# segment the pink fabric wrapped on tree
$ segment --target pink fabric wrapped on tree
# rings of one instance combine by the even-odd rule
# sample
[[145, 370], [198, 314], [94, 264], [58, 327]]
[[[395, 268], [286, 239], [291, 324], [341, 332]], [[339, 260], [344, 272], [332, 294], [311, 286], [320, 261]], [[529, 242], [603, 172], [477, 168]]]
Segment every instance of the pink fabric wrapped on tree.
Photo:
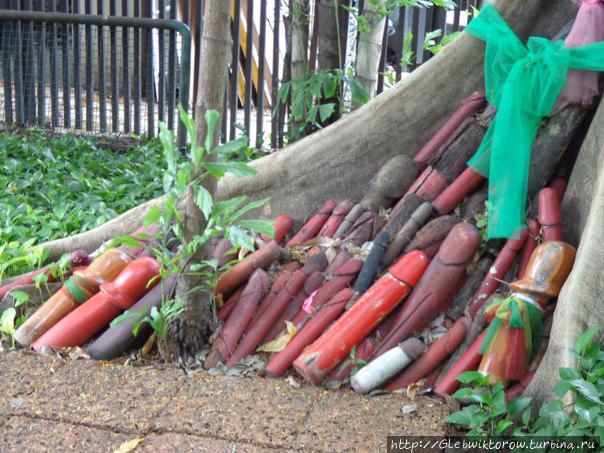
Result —
[[[566, 47], [573, 48], [599, 42], [604, 40], [604, 0], [571, 0], [580, 6], [579, 10], [572, 28], [564, 43]], [[566, 82], [552, 112], [553, 115], [570, 104], [579, 103], [587, 107], [592, 105], [594, 100], [598, 93], [598, 71], [569, 70]]]

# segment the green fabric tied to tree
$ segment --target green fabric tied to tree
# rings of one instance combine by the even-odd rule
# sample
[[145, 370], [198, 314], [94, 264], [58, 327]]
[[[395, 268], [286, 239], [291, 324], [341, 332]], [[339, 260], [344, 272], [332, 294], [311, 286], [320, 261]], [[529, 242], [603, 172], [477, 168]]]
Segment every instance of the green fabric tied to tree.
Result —
[[604, 41], [577, 48], [566, 48], [561, 40], [554, 43], [547, 39], [539, 37], [530, 37], [526, 46], [518, 38], [492, 5], [487, 5], [466, 29], [468, 33], [486, 42], [485, 69], [485, 88], [487, 100], [496, 107], [497, 112], [478, 150], [467, 164], [476, 172], [489, 179], [488, 225], [488, 238], [501, 238], [518, 237], [521, 229], [525, 228], [527, 191], [531, 149], [542, 120], [550, 113], [563, 87], [569, 69], [604, 71]]

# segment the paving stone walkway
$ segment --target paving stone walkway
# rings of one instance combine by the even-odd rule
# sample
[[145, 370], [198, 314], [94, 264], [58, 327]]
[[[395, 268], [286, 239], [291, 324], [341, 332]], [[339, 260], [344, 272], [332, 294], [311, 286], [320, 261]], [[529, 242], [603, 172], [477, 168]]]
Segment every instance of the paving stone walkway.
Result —
[[295, 389], [286, 380], [213, 376], [203, 373], [187, 375], [179, 369], [167, 367], [135, 367], [81, 360], [74, 361], [19, 352], [0, 353], [0, 451], [5, 452], [44, 451], [113, 451], [129, 440], [140, 439], [136, 451], [261, 451], [273, 449], [284, 450], [341, 451], [385, 451], [386, 435], [441, 435], [446, 428], [440, 421], [446, 416], [447, 408], [433, 399], [416, 398], [417, 411], [405, 416], [401, 408], [411, 402], [403, 395], [360, 396], [349, 390], [332, 391], [305, 385]]

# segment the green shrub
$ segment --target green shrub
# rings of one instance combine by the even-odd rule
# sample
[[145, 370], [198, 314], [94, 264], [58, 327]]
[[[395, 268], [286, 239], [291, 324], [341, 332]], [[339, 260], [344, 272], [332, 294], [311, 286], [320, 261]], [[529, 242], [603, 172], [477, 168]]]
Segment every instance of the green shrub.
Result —
[[[467, 428], [469, 436], [485, 436], [512, 435], [518, 437], [529, 436], [595, 438], [599, 440], [599, 445], [604, 445], [604, 352], [596, 329], [590, 329], [579, 338], [571, 352], [577, 360], [576, 368], [559, 368], [560, 379], [555, 388], [556, 399], [542, 405], [536, 417], [532, 417], [530, 404], [533, 400], [529, 397], [515, 398], [506, 404], [502, 383], [489, 384], [489, 376], [484, 376], [477, 372], [462, 373], [458, 378], [461, 383], [474, 385], [459, 389], [452, 397], [473, 401], [471, 405], [465, 407], [446, 418], [444, 422], [460, 424]], [[568, 392], [572, 393], [575, 403], [571, 411], [563, 405], [563, 398]]]

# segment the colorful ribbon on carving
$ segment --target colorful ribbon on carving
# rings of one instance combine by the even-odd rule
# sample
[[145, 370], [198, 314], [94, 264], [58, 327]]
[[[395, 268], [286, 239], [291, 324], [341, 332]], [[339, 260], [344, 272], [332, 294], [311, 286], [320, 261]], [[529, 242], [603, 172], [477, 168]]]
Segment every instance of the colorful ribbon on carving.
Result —
[[77, 303], [81, 304], [90, 298], [94, 294], [98, 291], [98, 287], [96, 287], [86, 280], [80, 277], [74, 275], [67, 280], [64, 285], [63, 290], [65, 294]]
[[561, 40], [554, 43], [542, 37], [530, 37], [525, 47], [492, 5], [487, 5], [465, 30], [470, 34], [486, 42], [485, 69], [485, 81], [487, 100], [497, 108], [497, 112], [477, 152], [468, 164], [473, 170], [489, 179], [488, 234], [490, 238], [505, 237], [518, 237], [520, 229], [526, 228], [524, 223], [531, 149], [541, 122], [552, 110], [565, 82], [568, 69], [604, 71], [604, 42], [568, 49]]
[[488, 319], [492, 318], [480, 350], [481, 355], [491, 355], [492, 370], [496, 370], [496, 374], [504, 376], [509, 379], [521, 380], [526, 373], [529, 361], [537, 351], [543, 336], [542, 317], [541, 311], [535, 304], [524, 300], [515, 294], [505, 299], [494, 302], [487, 306], [485, 310], [485, 317]]

